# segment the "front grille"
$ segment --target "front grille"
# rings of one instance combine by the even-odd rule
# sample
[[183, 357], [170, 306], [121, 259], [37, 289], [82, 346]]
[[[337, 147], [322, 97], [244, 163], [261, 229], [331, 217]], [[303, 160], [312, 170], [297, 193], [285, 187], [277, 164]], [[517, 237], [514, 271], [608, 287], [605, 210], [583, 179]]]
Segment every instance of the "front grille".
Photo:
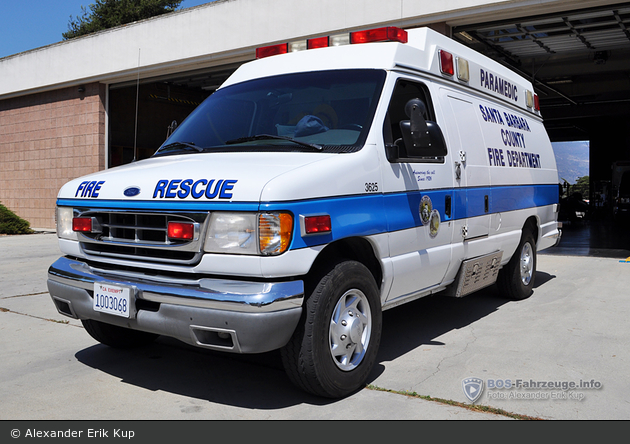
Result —
[[[78, 210], [81, 217], [92, 217], [92, 233], [80, 233], [81, 246], [86, 255], [114, 257], [130, 260], [138, 260], [164, 263], [189, 264], [197, 262], [201, 254], [201, 240], [205, 231], [205, 223], [207, 219], [208, 213], [164, 213], [92, 210], [88, 209]], [[195, 227], [195, 238], [191, 240], [175, 240], [167, 238], [168, 222], [180, 222], [193, 223]]]

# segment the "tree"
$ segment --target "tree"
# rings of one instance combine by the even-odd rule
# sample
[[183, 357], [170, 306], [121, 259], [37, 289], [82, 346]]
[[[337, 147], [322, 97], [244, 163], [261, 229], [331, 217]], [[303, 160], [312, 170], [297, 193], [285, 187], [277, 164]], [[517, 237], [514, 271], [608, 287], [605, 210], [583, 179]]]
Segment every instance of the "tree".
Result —
[[30, 227], [30, 223], [23, 219], [18, 216], [6, 207], [0, 203], [0, 234], [29, 234], [34, 232]]
[[90, 4], [88, 8], [81, 6], [82, 14], [74, 19], [71, 14], [68, 26], [68, 31], [61, 34], [65, 40], [137, 21], [175, 11], [179, 7], [183, 0], [96, 0], [94, 4]]
[[571, 191], [579, 193], [582, 195], [583, 199], [588, 200], [590, 195], [589, 180], [589, 176], [582, 176], [577, 179], [576, 184], [571, 187]]

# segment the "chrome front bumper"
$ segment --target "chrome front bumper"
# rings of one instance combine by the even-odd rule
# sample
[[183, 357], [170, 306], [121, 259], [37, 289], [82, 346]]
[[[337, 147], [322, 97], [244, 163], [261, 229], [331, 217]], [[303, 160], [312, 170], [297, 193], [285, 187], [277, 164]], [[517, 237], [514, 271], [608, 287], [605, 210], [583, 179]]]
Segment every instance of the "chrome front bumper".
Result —
[[[157, 276], [136, 272], [111, 271], [97, 268], [79, 260], [61, 257], [49, 269], [47, 282], [50, 295], [60, 313], [78, 319], [91, 319], [119, 326], [173, 337], [192, 345], [237, 353], [256, 353], [270, 351], [284, 346], [290, 338], [300, 318], [304, 296], [304, 286], [301, 280], [278, 282], [255, 282], [205, 278], [189, 279]], [[127, 318], [93, 311], [93, 289], [96, 282], [122, 285], [130, 288], [137, 303], [135, 317]]]

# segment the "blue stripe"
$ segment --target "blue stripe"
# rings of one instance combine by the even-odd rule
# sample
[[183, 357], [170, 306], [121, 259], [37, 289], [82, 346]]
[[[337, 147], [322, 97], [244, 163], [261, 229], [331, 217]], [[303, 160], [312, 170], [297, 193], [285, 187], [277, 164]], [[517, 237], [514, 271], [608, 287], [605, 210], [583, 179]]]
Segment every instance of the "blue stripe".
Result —
[[557, 204], [559, 201], [559, 189], [556, 183], [551, 185], [523, 186], [510, 186], [496, 187], [492, 188], [492, 192], [490, 210], [491, 213], [503, 212], [528, 208]]
[[[423, 196], [430, 196], [434, 210], [438, 210], [442, 221], [469, 218], [494, 213], [504, 212], [549, 205], [558, 203], [558, 185], [523, 185], [436, 190], [334, 197], [297, 201], [263, 203], [171, 200], [148, 201], [122, 200], [61, 199], [56, 202], [61, 206], [120, 209], [187, 211], [291, 211], [295, 217], [294, 226], [295, 234], [290, 249], [296, 249], [326, 244], [334, 240], [354, 236], [364, 236], [397, 231], [422, 226], [419, 213], [420, 202]], [[301, 237], [299, 215], [320, 215], [327, 214], [331, 216], [332, 230], [331, 234]], [[446, 196], [451, 196], [451, 217], [445, 216]], [[488, 195], [488, 212], [485, 211], [485, 195]]]
[[[291, 211], [295, 217], [294, 226], [295, 234], [290, 248], [295, 249], [325, 244], [337, 239], [353, 236], [365, 236], [388, 232], [387, 219], [382, 194], [372, 194], [368, 195], [350, 196], [293, 202], [261, 203], [261, 211]], [[332, 228], [332, 233], [305, 237], [301, 237], [299, 215], [322, 215], [327, 214], [331, 216]]]

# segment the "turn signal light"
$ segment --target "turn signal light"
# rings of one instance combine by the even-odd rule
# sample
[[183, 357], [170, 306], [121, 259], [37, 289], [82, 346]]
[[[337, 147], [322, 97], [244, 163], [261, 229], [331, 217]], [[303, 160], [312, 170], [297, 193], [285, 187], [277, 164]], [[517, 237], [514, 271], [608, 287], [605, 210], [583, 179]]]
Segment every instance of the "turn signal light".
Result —
[[288, 248], [291, 240], [293, 228], [293, 218], [290, 213], [261, 213], [258, 218], [259, 240], [260, 252], [264, 255], [276, 255], [285, 252]]

